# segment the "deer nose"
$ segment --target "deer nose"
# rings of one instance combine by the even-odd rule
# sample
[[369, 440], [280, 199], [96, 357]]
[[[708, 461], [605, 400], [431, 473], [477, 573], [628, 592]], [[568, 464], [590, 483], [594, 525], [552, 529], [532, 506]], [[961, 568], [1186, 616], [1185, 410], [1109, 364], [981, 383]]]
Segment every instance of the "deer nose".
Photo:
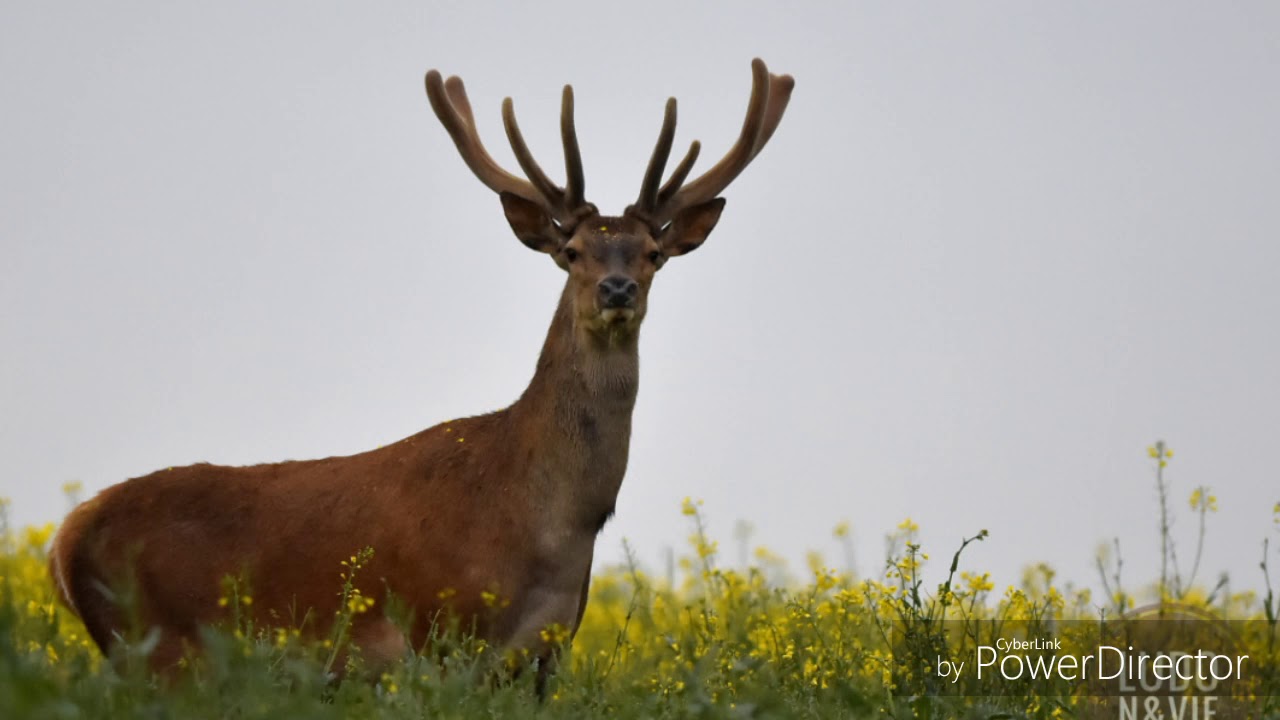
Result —
[[638, 284], [633, 279], [619, 275], [610, 275], [598, 283], [599, 302], [602, 309], [634, 308], [638, 293]]

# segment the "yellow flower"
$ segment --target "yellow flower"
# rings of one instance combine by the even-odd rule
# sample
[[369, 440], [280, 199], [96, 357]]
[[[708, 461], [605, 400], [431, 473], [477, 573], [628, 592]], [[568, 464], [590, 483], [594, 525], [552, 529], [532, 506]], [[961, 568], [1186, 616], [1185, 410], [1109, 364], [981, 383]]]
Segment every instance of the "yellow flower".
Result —
[[907, 533], [913, 533], [919, 531], [919, 526], [909, 517], [908, 517], [898, 524], [897, 529], [904, 531]]
[[1210, 512], [1218, 511], [1216, 495], [1208, 494], [1206, 486], [1201, 486], [1193, 490], [1189, 499], [1190, 506], [1193, 511]]
[[970, 572], [962, 572], [961, 575], [971, 593], [977, 593], [994, 590], [994, 586], [989, 573], [983, 573], [980, 575]]
[[824, 567], [824, 559], [821, 553], [814, 551], [808, 551], [805, 557], [807, 565], [810, 571], [816, 575], [820, 573]]
[[782, 564], [784, 559], [771, 551], [765, 546], [757, 546], [753, 551], [753, 556], [760, 564]]
[[55, 528], [54, 523], [47, 523], [38, 527], [25, 527], [22, 532], [22, 545], [32, 548], [43, 548], [52, 536]]
[[708, 542], [698, 534], [690, 538], [694, 541], [695, 548], [700, 559], [705, 559], [712, 556], [717, 552], [718, 546], [718, 542]]
[[375, 599], [362, 596], [358, 591], [348, 599], [347, 606], [349, 612], [356, 614], [361, 614], [366, 612], [373, 607], [375, 603]]
[[836, 538], [844, 538], [848, 536], [850, 532], [850, 523], [847, 521], [841, 521], [833, 530], [833, 536]]
[[558, 623], [553, 623], [540, 631], [540, 637], [545, 644], [558, 645], [567, 641], [570, 637], [570, 631], [565, 627]]

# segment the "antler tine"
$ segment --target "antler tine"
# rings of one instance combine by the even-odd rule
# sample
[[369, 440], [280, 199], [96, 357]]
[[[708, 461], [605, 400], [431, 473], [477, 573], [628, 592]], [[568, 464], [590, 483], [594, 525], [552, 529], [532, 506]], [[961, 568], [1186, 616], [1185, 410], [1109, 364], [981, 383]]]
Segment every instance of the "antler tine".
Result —
[[581, 154], [576, 133], [574, 114], [574, 97], [571, 85], [564, 85], [562, 97], [561, 120], [561, 132], [566, 171], [565, 202], [568, 209], [573, 210], [585, 205], [585, 180]]
[[655, 214], [663, 219], [668, 219], [684, 208], [711, 200], [733, 181], [760, 151], [776, 129], [788, 102], [795, 81], [789, 76], [777, 76], [770, 74], [764, 62], [757, 58], [752, 61], [753, 81], [752, 92], [740, 135], [734, 145], [720, 161], [694, 181], [685, 186], [669, 181], [659, 193], [659, 208]]
[[508, 192], [543, 206], [560, 224], [572, 226], [578, 219], [595, 211], [594, 206], [584, 200], [585, 181], [573, 117], [572, 87], [566, 86], [562, 103], [561, 128], [568, 179], [566, 188], [562, 189], [551, 181], [534, 159], [516, 123], [512, 100], [506, 97], [503, 104], [504, 126], [516, 158], [528, 179], [521, 178], [506, 171], [489, 154], [478, 136], [472, 108], [461, 79], [455, 75], [444, 80], [438, 71], [432, 70], [426, 74], [426, 89], [432, 109], [449, 134], [463, 159], [478, 179], [493, 191], [500, 193]]
[[770, 86], [768, 106], [765, 113], [764, 126], [756, 143], [755, 149], [751, 156], [751, 160], [763, 149], [776, 130], [785, 111], [795, 84], [794, 78], [789, 75], [776, 75], [770, 74]]
[[673, 198], [673, 203], [679, 206], [671, 209], [673, 213], [681, 207], [699, 204], [713, 198], [731, 182], [749, 162], [764, 122], [764, 114], [768, 101], [770, 77], [764, 62], [757, 58], [752, 62], [753, 86], [748, 108], [738, 140], [720, 161], [697, 179], [680, 189]]
[[677, 166], [668, 180], [659, 191], [657, 201], [658, 206], [665, 206], [673, 195], [680, 189], [700, 154], [701, 143], [694, 139], [685, 156]]
[[508, 97], [503, 100], [502, 115], [505, 129], [518, 163], [532, 184], [545, 199], [549, 208], [558, 219], [565, 219], [563, 212], [565, 194], [564, 190], [551, 181], [534, 158], [523, 137], [516, 120], [512, 98]]
[[462, 79], [458, 76], [451, 76], [444, 81], [444, 86], [448, 100], [463, 118], [470, 127], [475, 128], [474, 115]]
[[677, 102], [674, 97], [668, 99], [665, 107], [663, 124], [642, 182], [642, 186], [636, 204], [636, 210], [649, 215], [656, 208], [660, 182], [672, 149], [677, 117]]
[[532, 184], [503, 170], [486, 151], [476, 132], [470, 105], [460, 78], [453, 76], [446, 83], [438, 71], [432, 70], [427, 73], [425, 80], [427, 94], [434, 112], [449, 134], [464, 161], [480, 181], [496, 193], [509, 192], [536, 203], [542, 201]]

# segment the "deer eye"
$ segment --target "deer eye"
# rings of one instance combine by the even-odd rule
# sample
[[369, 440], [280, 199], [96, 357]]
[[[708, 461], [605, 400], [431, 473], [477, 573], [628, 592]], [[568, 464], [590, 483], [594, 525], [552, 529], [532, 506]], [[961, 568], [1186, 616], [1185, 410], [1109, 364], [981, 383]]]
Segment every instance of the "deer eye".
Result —
[[655, 264], [657, 264], [662, 258], [662, 253], [656, 250], [649, 253], [649, 260]]
[[571, 263], [576, 261], [578, 259], [579, 255], [578, 251], [574, 248], [566, 247], [564, 250], [564, 254], [567, 261]]

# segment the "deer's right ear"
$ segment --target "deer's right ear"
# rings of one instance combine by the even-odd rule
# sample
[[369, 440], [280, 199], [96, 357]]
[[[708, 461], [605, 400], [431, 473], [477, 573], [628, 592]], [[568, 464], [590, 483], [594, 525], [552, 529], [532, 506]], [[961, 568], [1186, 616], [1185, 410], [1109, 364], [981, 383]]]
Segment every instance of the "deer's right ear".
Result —
[[566, 239], [562, 230], [555, 224], [547, 210], [540, 205], [509, 192], [501, 192], [500, 197], [507, 220], [518, 239], [529, 248], [541, 252], [551, 254], [557, 253]]

